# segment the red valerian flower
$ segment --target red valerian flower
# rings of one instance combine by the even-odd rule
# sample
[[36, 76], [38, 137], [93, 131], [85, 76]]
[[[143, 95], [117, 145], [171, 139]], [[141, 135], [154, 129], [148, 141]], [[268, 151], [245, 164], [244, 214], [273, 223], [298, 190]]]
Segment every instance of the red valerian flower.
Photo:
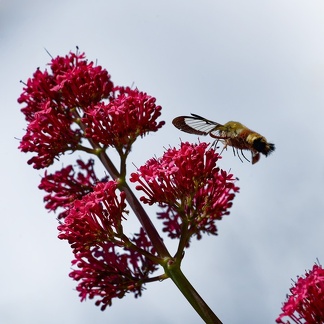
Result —
[[228, 174], [216, 166], [216, 162], [221, 157], [212, 149], [207, 150], [208, 144], [204, 143], [196, 144], [182, 143], [180, 149], [170, 149], [166, 151], [162, 158], [149, 160], [146, 164], [138, 169], [137, 173], [132, 173], [130, 181], [140, 183], [136, 187], [137, 190], [142, 190], [147, 195], [140, 198], [144, 203], [152, 204], [157, 203], [166, 209], [163, 213], [159, 213], [159, 218], [164, 219], [164, 231], [168, 233], [171, 238], [179, 238], [186, 229], [189, 245], [189, 239], [194, 233], [200, 240], [202, 231], [211, 234], [216, 234], [217, 230], [215, 224], [215, 220], [220, 220], [223, 215], [229, 214], [228, 209], [232, 206], [232, 201], [239, 188], [234, 185], [235, 180], [232, 174]]
[[21, 110], [24, 114], [28, 123], [26, 134], [21, 141], [19, 148], [24, 152], [36, 152], [36, 155], [27, 162], [37, 169], [46, 167], [52, 164], [55, 159], [68, 150], [74, 151], [81, 142], [81, 137], [82, 133], [76, 126], [77, 119], [76, 108], [86, 109], [90, 105], [97, 104], [102, 98], [108, 98], [113, 88], [113, 84], [110, 80], [110, 76], [107, 71], [98, 66], [94, 67], [92, 62], [88, 64], [85, 59], [85, 55], [71, 53], [65, 57], [58, 57], [52, 60], [50, 64], [53, 73], [43, 72], [38, 70], [34, 73], [33, 78], [28, 80], [22, 94], [18, 99], [18, 103], [27, 104]]
[[[76, 173], [73, 166], [70, 165], [52, 174], [47, 174], [47, 170], [38, 188], [50, 193], [44, 197], [44, 202], [46, 202], [45, 208], [55, 212], [59, 208], [64, 208], [64, 211], [58, 215], [58, 219], [64, 218], [67, 214], [70, 206], [76, 199], [80, 199], [85, 195], [93, 191], [94, 185], [99, 181], [96, 176], [94, 170], [94, 160], [90, 158], [87, 164], [80, 159], [76, 161], [80, 172]], [[107, 181], [109, 177], [106, 177], [100, 181]]]
[[70, 272], [70, 277], [77, 281], [80, 281], [76, 288], [82, 301], [88, 297], [90, 299], [96, 298], [96, 306], [101, 306], [101, 310], [105, 310], [106, 306], [112, 306], [112, 298], [122, 298], [126, 293], [133, 292], [136, 298], [141, 296], [145, 282], [149, 281], [148, 275], [156, 270], [157, 266], [148, 259], [130, 249], [129, 250], [117, 248], [116, 244], [108, 241], [105, 241], [79, 252], [75, 254], [75, 259], [71, 263], [79, 268]]
[[60, 93], [53, 91], [52, 88], [56, 85], [54, 77], [46, 71], [42, 72], [39, 67], [33, 75], [33, 78], [28, 78], [26, 85], [23, 90], [23, 92], [18, 99], [18, 103], [22, 104], [24, 103], [27, 105], [21, 109], [22, 112], [25, 116], [26, 121], [30, 122], [34, 121], [36, 112], [43, 111], [44, 107], [50, 105], [54, 103], [58, 106], [60, 106], [61, 97]]
[[299, 277], [296, 283], [290, 290], [291, 294], [283, 305], [282, 309], [282, 313], [276, 320], [277, 323], [288, 324], [290, 319], [295, 323], [300, 323], [315, 324], [324, 323], [324, 270], [321, 265], [314, 264], [312, 271], [306, 272], [305, 277]]
[[57, 227], [60, 232], [59, 238], [68, 240], [72, 247], [74, 253], [91, 246], [97, 242], [103, 242], [107, 240], [113, 240], [117, 245], [120, 241], [119, 237], [122, 233], [122, 220], [127, 213], [125, 199], [125, 193], [121, 192], [118, 198], [116, 193], [117, 185], [117, 181], [110, 181], [106, 182], [101, 182], [95, 185], [92, 192], [84, 196], [79, 200], [75, 200], [62, 224]]
[[138, 136], [143, 136], [150, 132], [155, 132], [165, 124], [165, 121], [156, 122], [157, 118], [161, 115], [161, 106], [155, 106], [156, 99], [136, 89], [133, 90], [128, 87], [116, 87], [109, 103], [100, 103], [87, 110], [86, 115], [82, 118], [82, 122], [87, 126], [85, 133], [87, 137], [91, 138], [96, 142], [101, 143], [105, 146], [112, 146], [118, 149], [125, 147], [129, 149]]
[[46, 70], [43, 72], [37, 69], [32, 78], [28, 79], [23, 92], [18, 99], [19, 104], [26, 103], [25, 107], [21, 109], [25, 116], [27, 121], [33, 121], [35, 113], [43, 109], [43, 105], [49, 101], [51, 106], [62, 112], [68, 109], [73, 109], [77, 107], [85, 108], [91, 104], [95, 104], [101, 100], [108, 97], [113, 88], [113, 84], [107, 71], [100, 66], [93, 66], [93, 62], [88, 63], [84, 53], [77, 54], [71, 52], [64, 57], [58, 56], [52, 60], [49, 65], [51, 69], [51, 74]]
[[73, 121], [71, 117], [63, 113], [60, 113], [48, 105], [51, 102], [47, 102], [44, 106], [42, 111], [36, 112], [34, 115], [34, 120], [29, 123], [26, 134], [23, 137], [19, 146], [22, 152], [36, 152], [37, 155], [28, 160], [28, 164], [33, 164], [34, 169], [39, 169], [47, 167], [53, 163], [54, 159], [58, 157], [65, 152], [69, 150], [75, 151], [81, 139], [81, 133], [79, 129], [73, 130], [70, 128]]
[[53, 59], [50, 65], [57, 85], [51, 89], [54, 91], [59, 92], [64, 100], [65, 105], [72, 107], [80, 107], [84, 109], [91, 105], [95, 104], [104, 98], [108, 98], [113, 88], [113, 84], [110, 79], [110, 76], [107, 71], [100, 66], [94, 66], [93, 62], [88, 63], [84, 53], [78, 54], [70, 52], [70, 54], [64, 57], [57, 56], [57, 58]]
[[134, 292], [136, 297], [140, 296], [145, 282], [149, 280], [148, 276], [157, 269], [157, 265], [140, 253], [144, 251], [151, 255], [155, 253], [143, 230], [130, 241], [123, 233], [122, 220], [127, 213], [124, 192], [120, 192], [119, 197], [116, 193], [117, 182], [113, 181], [96, 184], [91, 193], [74, 202], [62, 224], [58, 226], [60, 239], [68, 240], [73, 250], [76, 259], [71, 263], [78, 267], [69, 274], [72, 278], [80, 282], [77, 288], [83, 301], [86, 297], [97, 298], [96, 305], [101, 305], [102, 310], [112, 303], [112, 299], [116, 297], [121, 298], [128, 292]]

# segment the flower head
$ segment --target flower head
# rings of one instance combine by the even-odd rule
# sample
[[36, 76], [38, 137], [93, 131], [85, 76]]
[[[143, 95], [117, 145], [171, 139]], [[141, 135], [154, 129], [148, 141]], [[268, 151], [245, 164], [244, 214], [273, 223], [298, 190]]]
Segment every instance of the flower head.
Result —
[[120, 235], [122, 234], [122, 219], [127, 214], [124, 191], [120, 193], [119, 198], [116, 193], [117, 182], [112, 181], [102, 182], [95, 185], [92, 192], [82, 197], [82, 199], [74, 201], [73, 206], [69, 209], [69, 213], [64, 220], [64, 221], [58, 228], [60, 232], [59, 239], [67, 239], [74, 249], [74, 253], [98, 242], [102, 241], [111, 240], [118, 244]]
[[109, 103], [99, 103], [88, 110], [82, 121], [86, 126], [86, 136], [105, 146], [113, 146], [118, 149], [125, 147], [129, 150], [131, 145], [138, 136], [143, 136], [150, 132], [155, 132], [164, 125], [164, 121], [156, 122], [157, 118], [161, 115], [161, 107], [155, 104], [156, 99], [136, 89], [134, 90], [127, 87], [117, 87], [114, 91], [113, 96]]
[[95, 305], [100, 306], [102, 311], [108, 306], [112, 306], [112, 298], [122, 298], [125, 294], [130, 292], [134, 293], [135, 298], [141, 296], [145, 282], [149, 281], [149, 275], [157, 269], [156, 265], [148, 259], [130, 249], [120, 249], [111, 242], [107, 241], [91, 247], [87, 250], [82, 250], [75, 254], [75, 259], [71, 262], [78, 267], [70, 273], [70, 277], [79, 282], [77, 289], [82, 302], [88, 297], [90, 299], [97, 298]]
[[[64, 218], [66, 216], [71, 205], [75, 200], [80, 199], [87, 194], [93, 191], [94, 185], [99, 181], [96, 176], [94, 170], [94, 160], [91, 159], [86, 163], [79, 159], [77, 161], [77, 165], [80, 171], [76, 174], [74, 167], [70, 165], [52, 174], [47, 174], [47, 170], [38, 188], [44, 190], [49, 194], [44, 197], [44, 201], [46, 202], [45, 208], [55, 212], [59, 208], [64, 208], [64, 211], [58, 215], [58, 219]], [[108, 180], [107, 177], [101, 180], [104, 182]]]
[[282, 309], [282, 313], [276, 320], [277, 323], [287, 324], [289, 319], [293, 320], [294, 323], [302, 323], [313, 324], [324, 323], [324, 269], [319, 265], [315, 264], [312, 270], [306, 272], [305, 277], [299, 277], [296, 283], [290, 290], [291, 294], [283, 305]]
[[62, 57], [58, 56], [57, 58], [53, 59], [50, 65], [57, 85], [51, 89], [54, 91], [60, 93], [66, 106], [73, 107], [78, 107], [85, 109], [89, 106], [95, 104], [105, 98], [108, 98], [113, 88], [113, 84], [107, 71], [100, 66], [94, 66], [93, 62], [88, 63], [84, 53], [76, 54], [71, 52], [68, 56]]
[[146, 164], [138, 169], [137, 173], [132, 173], [130, 181], [139, 183], [135, 189], [141, 190], [147, 195], [140, 198], [145, 203], [152, 204], [157, 203], [166, 210], [159, 214], [159, 218], [164, 219], [164, 231], [168, 232], [169, 236], [173, 238], [180, 237], [184, 227], [186, 227], [190, 235], [196, 234], [198, 239], [201, 238], [201, 232], [205, 232], [216, 235], [217, 231], [215, 224], [215, 220], [221, 219], [223, 215], [229, 214], [228, 209], [232, 204], [231, 200], [235, 197], [234, 192], [238, 192], [238, 187], [235, 186], [233, 176], [218, 168], [215, 164], [220, 157], [213, 149], [207, 150], [207, 143], [196, 144], [182, 143], [180, 149], [173, 148], [166, 151], [162, 158], [149, 160]]
[[65, 152], [70, 150], [74, 151], [80, 142], [81, 138], [81, 134], [80, 130], [71, 128], [73, 121], [72, 116], [63, 112], [58, 112], [56, 109], [49, 106], [50, 102], [48, 101], [44, 106], [42, 110], [35, 113], [34, 118], [28, 125], [26, 134], [23, 137], [19, 146], [22, 152], [33, 152], [37, 154], [28, 160], [28, 164], [32, 164], [35, 169], [39, 169], [47, 167], [53, 163], [54, 159], [65, 153]]
[[87, 297], [97, 299], [96, 305], [101, 305], [102, 311], [111, 304], [113, 298], [121, 298], [128, 292], [133, 292], [137, 298], [143, 289], [143, 284], [148, 280], [148, 276], [157, 269], [157, 265], [140, 252], [145, 251], [152, 256], [155, 252], [142, 229], [131, 241], [123, 234], [122, 221], [127, 213], [125, 201], [125, 195], [122, 191], [118, 196], [116, 192], [117, 184], [114, 180], [102, 183], [98, 183], [92, 192], [75, 201], [64, 221], [58, 228], [60, 233], [58, 238], [68, 240], [73, 250], [75, 258], [71, 263], [78, 268], [69, 273], [71, 277], [79, 282], [77, 289], [82, 301]]
[[93, 66], [93, 62], [89, 63], [85, 60], [85, 55], [71, 53], [64, 57], [58, 57], [52, 60], [50, 64], [52, 73], [39, 71], [39, 69], [34, 73], [33, 78], [28, 80], [23, 92], [17, 101], [26, 105], [21, 109], [28, 123], [26, 134], [22, 139], [19, 148], [24, 152], [33, 152], [37, 154], [27, 162], [37, 169], [46, 167], [52, 164], [54, 159], [69, 150], [75, 151], [81, 142], [82, 135], [82, 131], [76, 127], [78, 120], [78, 116], [75, 112], [76, 108], [87, 109], [88, 106], [96, 104], [102, 99], [108, 97], [113, 87], [109, 74], [99, 66]]
[[43, 104], [49, 102], [50, 107], [55, 107], [57, 111], [71, 110], [77, 107], [84, 108], [101, 100], [108, 97], [113, 88], [113, 84], [107, 71], [100, 66], [94, 66], [93, 62], [88, 63], [84, 53], [77, 54], [71, 52], [64, 57], [58, 56], [52, 60], [50, 64], [51, 72], [46, 71], [42, 72], [39, 68], [34, 74], [32, 79], [28, 79], [23, 92], [18, 99], [19, 103], [27, 105], [20, 110], [24, 113], [27, 121], [32, 121], [36, 112], [43, 110]]

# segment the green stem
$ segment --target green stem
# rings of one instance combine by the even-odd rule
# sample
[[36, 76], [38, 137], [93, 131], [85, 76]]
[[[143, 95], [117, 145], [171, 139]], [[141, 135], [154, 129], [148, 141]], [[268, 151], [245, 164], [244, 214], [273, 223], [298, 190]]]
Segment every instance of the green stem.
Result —
[[174, 258], [177, 260], [181, 260], [184, 252], [183, 252], [188, 242], [189, 237], [188, 234], [189, 233], [187, 221], [186, 223], [184, 220], [181, 226], [181, 234], [179, 242], [177, 251]]
[[167, 267], [166, 265], [165, 270], [166, 272], [192, 306], [204, 321], [209, 324], [223, 324], [220, 320], [213, 312], [190, 283], [182, 272], [179, 266], [173, 265]]

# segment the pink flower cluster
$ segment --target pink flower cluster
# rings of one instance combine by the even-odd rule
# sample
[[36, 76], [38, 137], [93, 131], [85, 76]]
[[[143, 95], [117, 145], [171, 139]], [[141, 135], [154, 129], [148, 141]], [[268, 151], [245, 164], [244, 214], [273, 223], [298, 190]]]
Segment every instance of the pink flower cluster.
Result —
[[113, 298], [121, 298], [128, 292], [135, 292], [135, 297], [140, 296], [144, 283], [148, 280], [148, 276], [157, 269], [157, 265], [147, 258], [140, 252], [155, 253], [143, 230], [133, 238], [129, 240], [123, 233], [122, 220], [126, 219], [127, 212], [124, 192], [117, 193], [117, 183], [113, 181], [97, 183], [92, 192], [86, 195], [80, 200], [75, 200], [62, 224], [58, 226], [59, 238], [68, 241], [72, 247], [75, 259], [71, 263], [79, 268], [70, 272], [70, 277], [80, 282], [77, 288], [83, 301], [87, 296], [91, 299], [97, 297], [96, 305], [101, 305], [102, 310], [112, 303]]
[[189, 239], [192, 235], [196, 235], [199, 240], [201, 237], [201, 233], [216, 234], [217, 232], [215, 221], [221, 219], [223, 215], [229, 214], [228, 210], [232, 205], [232, 201], [238, 189], [235, 185], [235, 180], [232, 174], [228, 174], [216, 166], [216, 162], [221, 157], [212, 149], [207, 150], [208, 144], [204, 143], [196, 144], [182, 143], [180, 149], [171, 149], [167, 150], [161, 159], [151, 159], [135, 173], [131, 174], [130, 181], [140, 183], [135, 188], [142, 191], [147, 195], [140, 198], [144, 203], [151, 204], [158, 203], [161, 207], [166, 208], [164, 212], [159, 213], [159, 218], [164, 220], [164, 226], [163, 231], [168, 233], [171, 238], [178, 238], [182, 235], [185, 226], [187, 231], [188, 240], [187, 244], [189, 244]]
[[[94, 160], [90, 159], [87, 164], [80, 159], [75, 162], [77, 162], [77, 166], [80, 170], [77, 174], [72, 164], [52, 174], [48, 174], [46, 170], [38, 189], [44, 190], [49, 194], [44, 197], [44, 202], [46, 202], [45, 208], [51, 211], [56, 211], [60, 208], [63, 208], [63, 212], [58, 215], [58, 219], [64, 218], [67, 214], [70, 206], [75, 200], [80, 199], [85, 195], [93, 191], [94, 185], [99, 181], [95, 175], [94, 166]], [[100, 181], [105, 182], [109, 179], [107, 176]]]
[[125, 148], [128, 153], [131, 146], [138, 136], [142, 137], [149, 132], [155, 132], [165, 124], [165, 121], [155, 122], [161, 113], [161, 106], [155, 106], [156, 99], [142, 92], [139, 92], [137, 89], [133, 90], [128, 87], [116, 87], [114, 90], [114, 98], [107, 104], [102, 102], [89, 109], [82, 121], [86, 127], [86, 137], [92, 138], [93, 140], [106, 146], [112, 146], [119, 150]]
[[32, 152], [37, 154], [27, 162], [37, 169], [48, 167], [54, 160], [67, 151], [74, 151], [82, 148], [82, 139], [89, 138], [95, 141], [98, 147], [101, 143], [104, 147], [113, 146], [120, 151], [125, 150], [129, 152], [133, 143], [138, 136], [143, 136], [149, 132], [156, 131], [164, 125], [163, 121], [157, 123], [156, 119], [161, 115], [161, 107], [155, 105], [155, 98], [137, 90], [121, 87], [114, 87], [109, 74], [100, 66], [94, 66], [93, 62], [88, 63], [84, 54], [77, 54], [71, 53], [67, 56], [54, 58], [50, 64], [51, 72], [37, 70], [32, 78], [28, 80], [18, 101], [26, 106], [21, 109], [28, 123], [27, 130], [21, 141], [19, 148], [24, 152]]
[[294, 286], [290, 289], [291, 295], [289, 295], [287, 300], [282, 307], [282, 314], [276, 319], [276, 323], [289, 324], [291, 319], [295, 323], [299, 323], [315, 324], [324, 323], [324, 269], [319, 265], [314, 264], [312, 271], [306, 272], [305, 277], [299, 277]]

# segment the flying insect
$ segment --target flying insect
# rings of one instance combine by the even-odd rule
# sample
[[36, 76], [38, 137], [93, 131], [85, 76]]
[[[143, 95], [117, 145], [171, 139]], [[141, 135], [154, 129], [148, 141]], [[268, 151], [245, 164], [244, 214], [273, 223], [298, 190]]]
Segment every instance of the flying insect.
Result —
[[252, 157], [252, 165], [258, 162], [260, 158], [260, 153], [267, 156], [275, 150], [275, 146], [273, 143], [269, 143], [265, 137], [236, 121], [230, 121], [224, 124], [224, 125], [207, 119], [195, 114], [191, 114], [191, 116], [180, 116], [175, 118], [172, 122], [174, 126], [180, 130], [191, 134], [202, 135], [209, 135], [216, 140], [216, 144], [220, 140], [224, 145], [223, 150], [230, 146], [233, 148], [234, 156], [236, 152], [240, 160], [243, 162], [239, 154], [239, 150], [243, 157], [248, 161], [243, 152], [243, 150], [247, 150], [251, 151]]

